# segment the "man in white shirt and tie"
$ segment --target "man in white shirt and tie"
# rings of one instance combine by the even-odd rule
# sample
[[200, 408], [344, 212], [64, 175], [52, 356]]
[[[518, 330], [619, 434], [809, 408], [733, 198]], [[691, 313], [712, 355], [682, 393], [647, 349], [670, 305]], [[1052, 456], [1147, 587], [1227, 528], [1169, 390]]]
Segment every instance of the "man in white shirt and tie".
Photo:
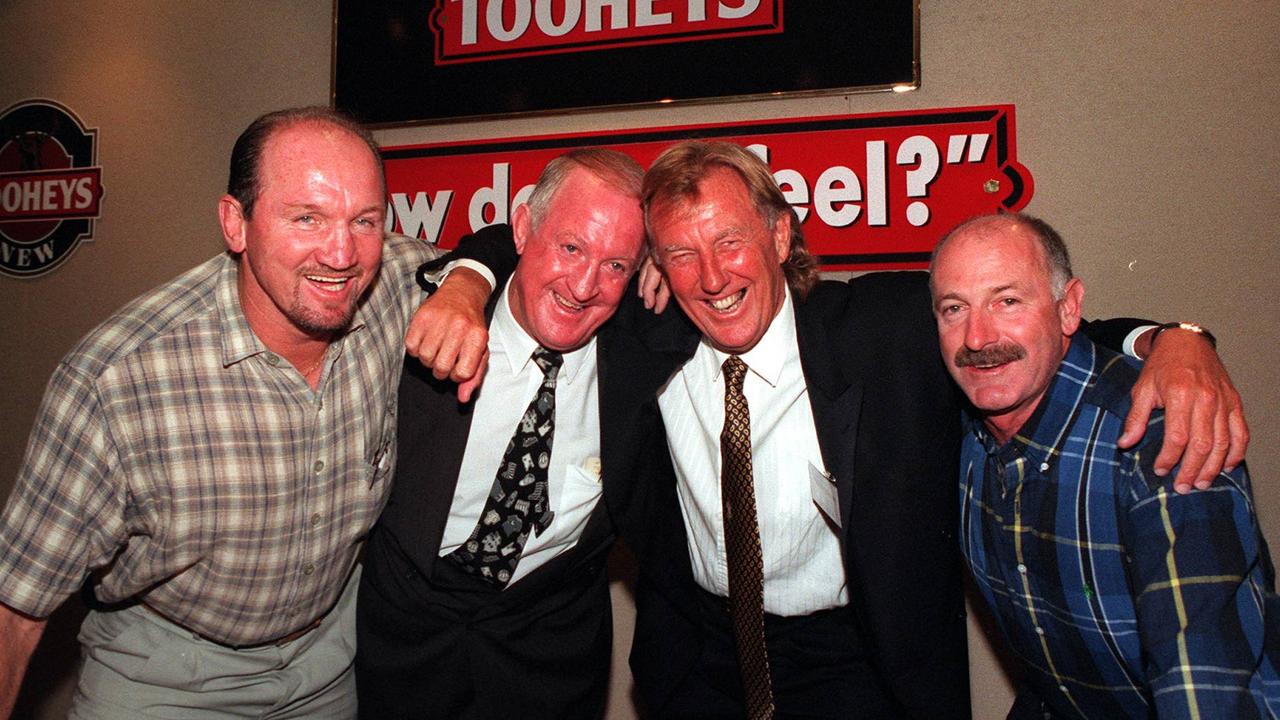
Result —
[[[634, 161], [615, 151], [585, 150], [562, 155], [547, 166], [529, 201], [515, 210], [512, 229], [521, 260], [491, 309], [487, 350], [491, 358], [485, 386], [470, 402], [462, 402], [455, 382], [435, 379], [415, 362], [404, 371], [399, 394], [399, 462], [389, 502], [370, 540], [357, 606], [359, 643], [356, 668], [361, 718], [597, 717], [604, 703], [612, 624], [603, 557], [615, 536], [602, 506], [600, 358], [595, 330], [613, 314], [639, 262], [645, 236], [638, 200], [642, 171]], [[507, 234], [505, 226], [480, 232]]]

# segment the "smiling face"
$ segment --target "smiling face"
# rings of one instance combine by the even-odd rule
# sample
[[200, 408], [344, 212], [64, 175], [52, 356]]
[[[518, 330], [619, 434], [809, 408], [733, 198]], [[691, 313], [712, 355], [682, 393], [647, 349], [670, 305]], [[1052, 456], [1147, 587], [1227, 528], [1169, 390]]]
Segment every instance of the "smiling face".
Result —
[[565, 178], [548, 205], [544, 217], [535, 229], [528, 205], [520, 205], [513, 214], [513, 230], [520, 259], [510, 284], [510, 307], [517, 322], [543, 347], [563, 352], [583, 346], [615, 311], [638, 264], [644, 238], [644, 226], [638, 199], [623, 192], [582, 167], [576, 167]]
[[244, 313], [255, 333], [267, 344], [328, 337], [348, 327], [357, 303], [379, 270], [385, 209], [380, 166], [363, 140], [333, 125], [317, 122], [304, 122], [276, 130], [265, 143], [260, 163], [261, 189], [253, 207], [252, 217], [245, 217], [240, 203], [228, 194], [220, 202], [220, 218], [228, 249], [240, 255], [239, 294]]
[[1029, 229], [1016, 222], [994, 218], [961, 230], [948, 241], [934, 261], [932, 276], [933, 304], [943, 357], [950, 372], [1001, 443], [1006, 442], [1029, 419], [1052, 380], [1079, 323], [1083, 286], [1075, 277], [1067, 282], [1061, 300], [1054, 300], [1048, 262], [1041, 245]]
[[722, 167], [710, 171], [698, 184], [696, 198], [667, 200], [650, 208], [650, 226], [656, 258], [679, 305], [713, 346], [732, 355], [747, 352], [760, 341], [784, 302], [786, 281], [782, 266], [787, 257], [790, 239], [790, 214], [781, 214], [771, 228], [757, 211], [744, 184], [735, 171]]

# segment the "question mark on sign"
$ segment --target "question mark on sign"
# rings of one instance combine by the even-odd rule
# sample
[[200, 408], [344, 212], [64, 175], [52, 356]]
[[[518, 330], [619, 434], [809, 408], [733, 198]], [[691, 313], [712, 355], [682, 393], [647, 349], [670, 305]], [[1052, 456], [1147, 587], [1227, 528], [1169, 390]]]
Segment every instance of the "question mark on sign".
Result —
[[[928, 196], [928, 187], [937, 177], [939, 165], [939, 154], [936, 144], [926, 136], [917, 135], [909, 138], [899, 146], [896, 159], [897, 164], [904, 166], [918, 163], [917, 167], [906, 172], [907, 194], [908, 198], [922, 198]], [[921, 200], [909, 204], [906, 211], [908, 221], [914, 226], [918, 227], [927, 223], [930, 217], [929, 207]]]

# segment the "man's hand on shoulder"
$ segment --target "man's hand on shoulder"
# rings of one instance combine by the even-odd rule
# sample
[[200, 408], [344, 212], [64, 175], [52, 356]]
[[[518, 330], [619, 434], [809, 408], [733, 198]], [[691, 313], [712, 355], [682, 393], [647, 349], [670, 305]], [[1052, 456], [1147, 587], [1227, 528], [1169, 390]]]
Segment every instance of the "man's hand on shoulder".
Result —
[[482, 275], [464, 267], [453, 269], [437, 291], [424, 301], [411, 319], [405, 341], [406, 351], [431, 370], [436, 379], [449, 379], [459, 384], [458, 395], [459, 402], [468, 402], [483, 378], [488, 362], [488, 325], [483, 311], [493, 287]]
[[1143, 437], [1152, 409], [1165, 407], [1164, 442], [1154, 464], [1156, 473], [1162, 476], [1181, 463], [1173, 485], [1179, 493], [1190, 492], [1192, 485], [1203, 490], [1210, 487], [1220, 471], [1233, 469], [1243, 461], [1249, 438], [1241, 400], [1212, 344], [1202, 334], [1172, 328], [1159, 334], [1159, 343], [1154, 343], [1143, 370], [1132, 391], [1133, 406], [1125, 421], [1125, 431], [1117, 443], [1123, 448], [1131, 448]]

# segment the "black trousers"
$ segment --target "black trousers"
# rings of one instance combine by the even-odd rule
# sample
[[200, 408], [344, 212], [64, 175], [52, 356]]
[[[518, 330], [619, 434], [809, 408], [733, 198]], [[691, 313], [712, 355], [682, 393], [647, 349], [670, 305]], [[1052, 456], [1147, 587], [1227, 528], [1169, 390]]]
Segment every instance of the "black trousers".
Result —
[[[777, 718], [893, 718], [903, 716], [876, 673], [850, 608], [844, 607], [791, 618], [766, 614], [765, 631]], [[744, 717], [743, 694], [726, 599], [699, 590], [705, 640], [698, 661], [686, 679], [675, 690], [669, 703], [656, 715], [665, 718], [740, 718]]]
[[608, 680], [612, 625], [608, 585], [599, 563], [565, 572], [554, 562], [500, 592], [443, 559], [435, 561], [430, 579], [421, 576], [377, 544], [371, 542], [357, 602], [357, 637], [356, 676], [360, 718], [381, 720], [399, 718], [600, 718]]

